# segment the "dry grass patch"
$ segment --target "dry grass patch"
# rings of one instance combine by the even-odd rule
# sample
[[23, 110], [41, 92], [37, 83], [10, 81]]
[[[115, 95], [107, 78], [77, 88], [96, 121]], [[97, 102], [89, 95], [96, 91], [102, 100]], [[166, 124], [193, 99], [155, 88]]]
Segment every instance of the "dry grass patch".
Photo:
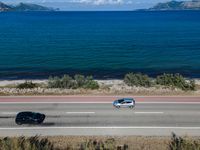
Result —
[[17, 137], [11, 138], [8, 137], [4, 138], [0, 138], [0, 150], [200, 150], [200, 137], [179, 137], [174, 134], [170, 137], [162, 137], [128, 136], [74, 136], [65, 136], [43, 137], [37, 137], [39, 136], [31, 137], [21, 137], [15, 138]]
[[[124, 150], [168, 150], [168, 146], [170, 141], [170, 137], [146, 137], [126, 136], [121, 137], [115, 136], [69, 136], [63, 137], [65, 136], [61, 136], [57, 137], [48, 137], [49, 140], [54, 143], [54, 146], [59, 149], [64, 150], [69, 147], [69, 150], [82, 150], [81, 147], [83, 148], [84, 147], [89, 149], [87, 150], [96, 150], [92, 148], [92, 146], [100, 144], [101, 146], [104, 145], [105, 149], [99, 149], [102, 150], [117, 150], [115, 149]], [[107, 147], [108, 149], [105, 148]]]

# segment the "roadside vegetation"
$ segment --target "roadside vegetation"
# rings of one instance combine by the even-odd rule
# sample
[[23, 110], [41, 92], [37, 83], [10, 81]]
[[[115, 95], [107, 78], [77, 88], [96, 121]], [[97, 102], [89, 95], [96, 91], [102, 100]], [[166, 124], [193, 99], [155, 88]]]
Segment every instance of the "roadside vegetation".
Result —
[[25, 82], [17, 85], [17, 88], [20, 89], [31, 89], [36, 88], [39, 86], [37, 84], [32, 82], [33, 81], [25, 81]]
[[189, 80], [187, 81], [182, 75], [178, 74], [162, 74], [164, 75], [157, 76], [156, 80], [156, 84], [172, 87], [176, 87], [181, 89], [184, 90], [195, 90], [196, 86], [195, 88], [195, 81], [193, 80]]
[[124, 80], [125, 83], [130, 86], [135, 86], [150, 87], [152, 85], [152, 81], [150, 77], [147, 75], [146, 75], [139, 73], [133, 74], [135, 73], [129, 73], [125, 75]]
[[37, 136], [33, 137], [27, 138], [24, 137], [14, 138], [5, 137], [7, 138], [0, 139], [0, 150], [54, 150], [54, 144], [50, 142], [47, 138], [40, 138]]
[[185, 138], [176, 136], [173, 132], [170, 143], [169, 144], [169, 150], [200, 150], [200, 139], [196, 139], [196, 140], [186, 137]]
[[146, 75], [139, 73], [127, 73], [124, 78], [124, 82], [129, 86], [134, 86], [147, 87], [161, 85], [167, 87], [173, 88], [177, 88], [181, 89], [185, 91], [191, 90], [195, 90], [196, 89], [196, 85], [194, 80], [186, 80], [182, 75], [178, 74], [166, 74], [160, 75], [155, 78], [151, 78], [147, 75]]
[[[196, 90], [196, 85], [194, 80], [190, 80], [183, 77], [182, 75], [178, 74], [167, 74], [165, 73], [161, 75], [159, 75], [155, 78], [152, 78], [145, 74], [139, 73], [129, 73], [125, 75], [124, 79], [124, 83], [129, 86], [144, 87], [146, 88], [156, 86], [161, 86], [171, 88], [178, 88], [184, 91], [192, 91]], [[74, 76], [65, 75], [61, 77], [56, 76], [54, 77], [49, 77], [48, 81], [46, 86], [42, 87], [48, 88], [52, 88], [71, 89], [80, 89], [78, 88], [86, 89], [90, 89], [92, 90], [101, 88], [97, 81], [94, 80], [92, 76], [86, 76], [78, 74]], [[19, 89], [31, 89], [39, 87], [41, 87], [41, 85], [34, 83], [30, 81], [26, 81], [26, 82], [17, 85], [18, 90]]]
[[64, 75], [63, 77], [50, 77], [48, 81], [48, 88], [55, 88], [72, 89], [76, 89], [80, 88], [89, 89], [98, 89], [99, 87], [99, 86], [98, 82], [94, 80], [92, 76], [86, 76], [86, 77], [83, 75], [79, 75], [79, 74], [72, 77], [68, 75]]
[[141, 137], [133, 136], [115, 137], [99, 136], [95, 137], [95, 136], [91, 137], [81, 136], [65, 136], [61, 137], [57, 136], [53, 137], [41, 137], [37, 136], [33, 137], [14, 137], [12, 138], [8, 137], [4, 138], [0, 138], [0, 150], [200, 150], [200, 137], [179, 137], [174, 134], [170, 137], [145, 137], [139, 136]]
[[73, 76], [65, 75], [58, 77], [59, 76], [50, 77], [46, 80], [20, 81], [7, 82], [7, 85], [3, 80], [1, 85], [0, 83], [0, 95], [59, 95], [118, 95], [176, 95], [185, 95], [189, 96], [200, 95], [200, 79], [191, 80], [186, 78], [179, 74], [162, 74], [157, 76], [153, 78], [141, 73], [129, 73], [125, 75], [123, 80], [117, 80], [112, 79], [108, 80], [96, 80], [91, 76], [86, 76], [78, 74]]

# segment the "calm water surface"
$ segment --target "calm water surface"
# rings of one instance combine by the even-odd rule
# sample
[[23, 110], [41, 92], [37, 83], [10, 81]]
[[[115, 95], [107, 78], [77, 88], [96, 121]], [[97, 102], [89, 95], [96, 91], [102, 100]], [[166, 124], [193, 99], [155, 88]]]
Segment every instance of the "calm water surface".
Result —
[[154, 76], [164, 72], [181, 73], [189, 77], [200, 77], [200, 11], [177, 11], [175, 12], [12, 12], [0, 13], [0, 79], [46, 78], [50, 75], [61, 75], [65, 73], [71, 74], [80, 73], [91, 75], [97, 78], [121, 78], [126, 72], [142, 72]]

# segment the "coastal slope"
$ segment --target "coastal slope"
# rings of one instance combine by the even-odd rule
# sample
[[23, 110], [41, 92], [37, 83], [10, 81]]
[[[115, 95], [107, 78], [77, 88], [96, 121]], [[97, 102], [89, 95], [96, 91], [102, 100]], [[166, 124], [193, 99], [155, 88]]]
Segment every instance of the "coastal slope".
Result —
[[3, 11], [10, 11], [12, 9], [9, 5], [3, 4], [5, 3], [0, 2], [0, 12]]
[[1, 2], [0, 3], [0, 12], [9, 11], [53, 11], [58, 9], [55, 9], [39, 5], [35, 4], [27, 3], [20, 3], [16, 5], [8, 5]]
[[174, 10], [200, 10], [200, 0], [184, 1], [173, 1], [175, 0], [164, 3], [159, 3], [157, 4], [153, 7], [148, 9], [148, 10], [153, 11], [159, 11]]

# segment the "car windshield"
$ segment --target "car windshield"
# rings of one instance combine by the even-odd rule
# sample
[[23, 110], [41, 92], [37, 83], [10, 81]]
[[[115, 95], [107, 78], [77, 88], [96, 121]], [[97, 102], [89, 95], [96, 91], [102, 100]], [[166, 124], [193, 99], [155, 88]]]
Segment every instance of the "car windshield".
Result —
[[33, 116], [33, 118], [40, 118], [40, 114], [38, 113], [34, 113]]
[[21, 117], [25, 117], [38, 118], [39, 116], [39, 114], [38, 113], [28, 112], [22, 112], [21, 114], [20, 112], [18, 116]]
[[125, 100], [121, 99], [117, 101], [119, 102], [117, 103], [121, 103], [124, 102], [124, 101]]

